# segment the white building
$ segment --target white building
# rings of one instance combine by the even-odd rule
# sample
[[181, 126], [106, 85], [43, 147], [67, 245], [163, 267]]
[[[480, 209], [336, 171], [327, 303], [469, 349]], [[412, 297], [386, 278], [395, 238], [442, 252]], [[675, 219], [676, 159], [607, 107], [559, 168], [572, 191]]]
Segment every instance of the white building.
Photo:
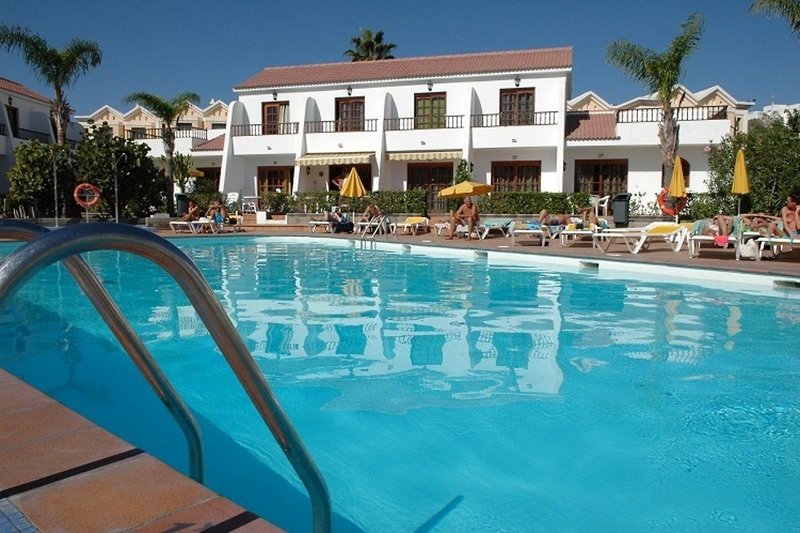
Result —
[[[9, 182], [5, 173], [15, 164], [14, 150], [23, 143], [36, 139], [47, 144], [55, 143], [55, 136], [50, 117], [51, 100], [44, 96], [14, 81], [0, 77], [0, 194], [7, 193], [9, 189]], [[75, 144], [80, 138], [80, 129], [75, 123], [69, 123], [67, 131], [67, 141]]]
[[[434, 193], [451, 183], [458, 161], [469, 160], [476, 181], [492, 183], [498, 191], [586, 191], [600, 196], [624, 191], [656, 193], [661, 189], [662, 165], [657, 131], [660, 111], [656, 97], [648, 95], [614, 106], [590, 92], [571, 99], [572, 49], [568, 47], [457, 55], [267, 68], [233, 89], [240, 97], [230, 105], [227, 134], [221, 146], [222, 174], [219, 190], [248, 196], [269, 190], [296, 191], [321, 191], [332, 187], [332, 180], [355, 165], [369, 190], [427, 189], [431, 213], [442, 209]], [[695, 93], [681, 86], [674, 103], [681, 129], [679, 153], [688, 163], [690, 189], [705, 191], [708, 167], [705, 148], [728, 134], [746, 128], [745, 115], [752, 102], [737, 101], [718, 86]]]

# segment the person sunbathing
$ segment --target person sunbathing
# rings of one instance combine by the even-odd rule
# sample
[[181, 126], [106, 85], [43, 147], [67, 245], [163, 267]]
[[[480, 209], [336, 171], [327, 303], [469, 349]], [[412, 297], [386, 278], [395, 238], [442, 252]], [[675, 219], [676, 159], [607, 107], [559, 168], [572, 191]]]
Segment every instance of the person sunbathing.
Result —
[[547, 209], [543, 209], [540, 213], [538, 218], [540, 225], [545, 226], [565, 226], [571, 223], [571, 215], [565, 214], [555, 214], [551, 215]]
[[479, 220], [479, 217], [477, 205], [473, 204], [470, 197], [464, 197], [463, 203], [456, 212], [451, 214], [450, 229], [450, 235], [445, 238], [449, 240], [453, 239], [458, 224], [459, 225], [466, 225], [468, 229], [467, 240], [471, 240], [472, 233]]

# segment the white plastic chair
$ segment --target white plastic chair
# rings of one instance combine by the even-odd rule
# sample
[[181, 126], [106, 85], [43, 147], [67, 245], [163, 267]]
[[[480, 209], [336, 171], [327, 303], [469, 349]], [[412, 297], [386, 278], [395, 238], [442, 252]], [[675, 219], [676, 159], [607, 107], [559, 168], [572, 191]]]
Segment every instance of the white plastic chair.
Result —
[[[238, 211], [240, 207], [239, 206], [239, 192], [231, 192], [226, 195], [225, 205], [228, 211]], [[231, 205], [233, 205], [233, 209], [231, 209]]]
[[594, 208], [595, 216], [602, 216], [606, 217], [608, 213], [608, 204], [610, 200], [610, 194], [602, 197], [593, 196], [590, 198], [590, 202], [593, 208]]

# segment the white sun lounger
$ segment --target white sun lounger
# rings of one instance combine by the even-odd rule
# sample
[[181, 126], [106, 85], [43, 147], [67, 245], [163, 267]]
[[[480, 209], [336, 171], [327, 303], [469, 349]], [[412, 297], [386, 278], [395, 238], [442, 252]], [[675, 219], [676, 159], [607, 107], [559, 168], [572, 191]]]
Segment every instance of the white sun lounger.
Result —
[[186, 232], [194, 234], [196, 233], [194, 226], [190, 222], [186, 221], [170, 221], [169, 223], [170, 227], [174, 233], [184, 233]]
[[652, 242], [666, 242], [673, 251], [679, 251], [683, 243], [687, 231], [685, 227], [679, 224], [662, 222], [655, 222], [641, 228], [609, 229], [592, 234], [594, 244], [607, 254], [611, 245], [620, 241], [624, 243], [631, 254], [637, 254], [641, 251], [647, 249]]

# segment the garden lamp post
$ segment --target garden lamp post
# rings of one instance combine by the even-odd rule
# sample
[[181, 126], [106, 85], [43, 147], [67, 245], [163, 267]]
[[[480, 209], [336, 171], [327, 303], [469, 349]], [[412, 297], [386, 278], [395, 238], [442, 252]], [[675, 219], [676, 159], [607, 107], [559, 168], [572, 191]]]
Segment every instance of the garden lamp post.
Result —
[[62, 157], [66, 152], [60, 151], [53, 159], [53, 169], [54, 191], [54, 210], [55, 228], [59, 228], [59, 209], [58, 194], [57, 171], [57, 163]]
[[114, 176], [114, 185], [115, 207], [115, 223], [119, 224], [119, 213], [118, 190], [118, 177], [117, 166], [119, 161], [124, 159], [127, 163], [127, 154], [123, 152], [121, 155], [114, 160], [113, 170]]

